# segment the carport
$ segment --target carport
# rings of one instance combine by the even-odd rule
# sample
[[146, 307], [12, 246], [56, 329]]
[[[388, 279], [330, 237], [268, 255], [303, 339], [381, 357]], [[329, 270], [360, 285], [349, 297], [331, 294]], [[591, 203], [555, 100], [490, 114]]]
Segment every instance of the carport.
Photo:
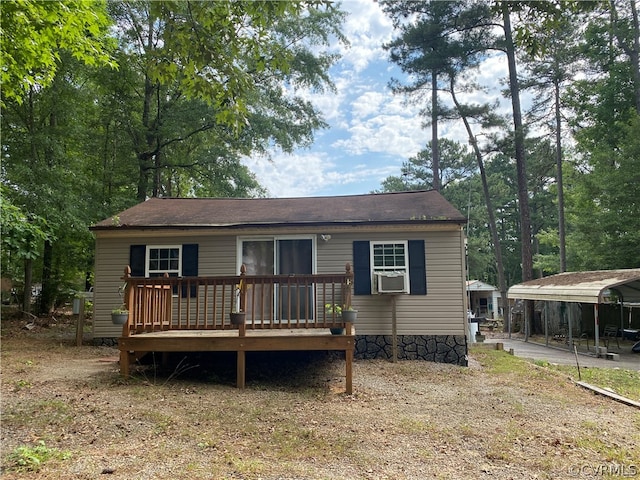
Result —
[[[508, 299], [512, 299], [566, 302], [575, 302], [585, 304], [593, 304], [594, 312], [594, 339], [596, 354], [600, 351], [599, 315], [598, 311], [599, 305], [604, 304], [618, 303], [625, 307], [631, 308], [640, 306], [640, 269], [628, 269], [576, 272], [567, 272], [513, 285], [508, 291]], [[622, 313], [625, 308], [621, 308], [620, 329], [624, 333], [624, 319]], [[571, 334], [572, 318], [569, 314], [569, 342], [572, 342]], [[526, 309], [524, 308], [526, 325]]]

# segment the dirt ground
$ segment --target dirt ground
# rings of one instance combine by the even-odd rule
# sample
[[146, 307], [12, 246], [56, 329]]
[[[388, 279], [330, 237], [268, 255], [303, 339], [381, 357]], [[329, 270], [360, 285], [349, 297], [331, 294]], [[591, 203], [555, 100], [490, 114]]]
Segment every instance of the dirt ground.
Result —
[[[118, 374], [117, 349], [74, 345], [73, 325], [66, 321], [46, 321], [26, 331], [25, 322], [2, 320], [2, 433], [2, 478], [11, 479], [386, 479], [550, 479], [640, 477], [640, 411], [578, 388], [568, 378], [509, 356], [509, 368], [496, 367], [494, 353], [479, 347], [471, 352], [469, 368], [423, 362], [355, 361], [353, 395], [344, 394], [344, 361], [337, 356], [321, 354], [248, 355], [247, 390], [234, 389], [235, 364], [233, 355], [217, 355], [185, 358], [181, 364], [161, 373], [152, 363], [125, 382]], [[16, 462], [17, 447], [42, 445], [67, 455], [43, 462], [38, 471], [20, 471]]]

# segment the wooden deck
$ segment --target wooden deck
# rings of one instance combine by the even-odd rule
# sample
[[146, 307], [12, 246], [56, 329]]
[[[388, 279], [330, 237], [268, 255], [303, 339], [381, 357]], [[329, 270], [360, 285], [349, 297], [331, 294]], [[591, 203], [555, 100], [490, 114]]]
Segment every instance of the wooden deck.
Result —
[[188, 352], [237, 351], [236, 384], [238, 388], [245, 388], [246, 352], [257, 351], [345, 351], [345, 390], [347, 394], [352, 394], [352, 369], [355, 344], [355, 329], [352, 324], [346, 324], [345, 333], [341, 335], [334, 335], [327, 329], [248, 330], [240, 328], [236, 330], [173, 330], [140, 334], [119, 339], [121, 373], [128, 377], [131, 364], [149, 352]]
[[[287, 276], [250, 276], [243, 274], [231, 277], [163, 278], [132, 278], [127, 267], [123, 278], [126, 283], [125, 302], [129, 310], [129, 317], [119, 341], [121, 375], [129, 376], [131, 365], [149, 352], [194, 352], [237, 351], [237, 388], [245, 388], [246, 352], [257, 351], [296, 351], [321, 350], [345, 352], [345, 392], [352, 394], [352, 370], [355, 345], [355, 328], [351, 322], [343, 322], [335, 308], [327, 309], [326, 305], [348, 308], [351, 304], [352, 273], [348, 264], [344, 274]], [[233, 326], [228, 318], [231, 311], [238, 309], [246, 313], [246, 323]], [[344, 334], [332, 334], [329, 328], [344, 328]]]

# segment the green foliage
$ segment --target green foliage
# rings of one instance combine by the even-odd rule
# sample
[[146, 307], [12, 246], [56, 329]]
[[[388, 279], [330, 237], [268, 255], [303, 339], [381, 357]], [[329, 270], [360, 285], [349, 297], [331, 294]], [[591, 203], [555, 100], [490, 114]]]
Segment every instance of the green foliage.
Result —
[[[383, 191], [396, 191], [429, 189], [433, 188], [432, 149], [430, 144], [403, 163], [401, 169], [401, 177], [389, 177], [383, 181]], [[440, 179], [439, 183], [446, 192], [447, 185], [452, 185], [470, 176], [477, 169], [473, 156], [466, 147], [459, 143], [446, 139], [440, 139], [438, 143], [440, 154]]]
[[626, 123], [617, 122], [614, 127], [621, 139], [615, 147], [611, 147], [607, 142], [603, 142], [590, 153], [588, 167], [584, 173], [577, 173], [572, 177], [573, 188], [568, 198], [568, 213], [573, 228], [569, 232], [571, 252], [577, 267], [587, 269], [630, 268], [640, 267], [640, 177], [640, 138], [637, 133], [640, 129], [640, 116], [636, 116]]
[[[239, 162], [242, 156], [261, 154], [276, 146], [287, 152], [312, 143], [314, 131], [326, 126], [310, 102], [297, 95], [297, 88], [321, 90], [333, 87], [327, 71], [337, 58], [325, 51], [330, 39], [343, 39], [339, 29], [343, 14], [327, 3], [281, 2], [150, 2], [109, 4], [110, 9], [117, 24], [120, 47], [118, 59], [123, 71], [97, 79], [108, 101], [103, 122], [109, 143], [124, 141], [123, 149], [109, 151], [118, 169], [134, 170], [120, 177], [124, 183], [134, 177], [137, 201], [156, 195], [182, 196], [205, 195], [236, 196], [265, 195], [252, 174]], [[122, 140], [121, 129], [128, 134]]]
[[61, 56], [61, 50], [67, 52], [77, 59], [88, 65], [101, 65], [116, 66], [109, 54], [111, 46], [106, 34], [111, 22], [106, 14], [106, 2], [102, 0], [67, 0], [63, 1], [22, 0], [3, 2], [0, 14], [2, 29], [0, 48], [0, 63], [3, 67], [1, 75], [2, 83], [2, 95], [4, 100], [14, 100], [21, 103], [30, 89], [46, 87], [52, 83], [57, 71]]
[[45, 219], [36, 215], [30, 215], [26, 214], [18, 207], [12, 204], [10, 199], [3, 194], [2, 202], [0, 204], [1, 234], [3, 266], [3, 271], [6, 271], [6, 267], [5, 258], [16, 257], [19, 259], [34, 259], [39, 256], [42, 246], [42, 242], [53, 239], [50, 227]]
[[[311, 104], [296, 92], [300, 88], [319, 90], [333, 88], [327, 70], [337, 60], [327, 49], [332, 40], [345, 40], [339, 29], [344, 15], [329, 2], [263, 2], [241, 1], [197, 2], [71, 2], [22, 1], [2, 4], [2, 46], [4, 107], [2, 118], [3, 146], [3, 206], [18, 205], [22, 216], [34, 219], [33, 223], [14, 221], [19, 213], [7, 210], [3, 226], [3, 271], [19, 276], [24, 272], [23, 253], [32, 261], [33, 281], [43, 283], [44, 309], [68, 298], [92, 276], [94, 240], [87, 227], [152, 195], [181, 196], [262, 196], [267, 195], [247, 166], [240, 163], [243, 157], [265, 153], [275, 145], [286, 151], [312, 143], [314, 131], [326, 125]], [[31, 238], [25, 230], [37, 225], [46, 235]], [[35, 220], [46, 218], [46, 230]]]
[[52, 459], [59, 460], [66, 460], [71, 458], [71, 453], [47, 447], [44, 441], [40, 441], [36, 446], [22, 446], [18, 447], [8, 455], [8, 460], [10, 465], [10, 469], [20, 473], [31, 472], [38, 472], [44, 463]]

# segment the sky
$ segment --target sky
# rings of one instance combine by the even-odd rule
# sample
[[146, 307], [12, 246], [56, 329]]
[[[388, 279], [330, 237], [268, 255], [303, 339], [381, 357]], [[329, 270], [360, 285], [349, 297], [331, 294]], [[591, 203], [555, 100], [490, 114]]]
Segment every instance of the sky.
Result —
[[[400, 175], [402, 163], [422, 150], [431, 139], [430, 128], [422, 128], [422, 119], [417, 115], [422, 105], [407, 105], [404, 97], [391, 92], [387, 84], [393, 78], [403, 79], [402, 71], [387, 60], [388, 54], [381, 46], [395, 37], [391, 23], [374, 0], [343, 0], [342, 9], [348, 13], [342, 30], [351, 44], [345, 48], [336, 45], [343, 58], [329, 71], [338, 92], [304, 94], [319, 110], [330, 127], [316, 132], [314, 144], [310, 148], [297, 150], [291, 154], [273, 151], [270, 160], [262, 157], [244, 159], [245, 163], [271, 197], [299, 197], [365, 194], [381, 188], [382, 181], [390, 175]], [[496, 93], [500, 86], [497, 78], [505, 72], [504, 62], [497, 59], [489, 59], [479, 74], [484, 84], [494, 85]], [[440, 136], [456, 140], [467, 141], [461, 125], [441, 125]]]

